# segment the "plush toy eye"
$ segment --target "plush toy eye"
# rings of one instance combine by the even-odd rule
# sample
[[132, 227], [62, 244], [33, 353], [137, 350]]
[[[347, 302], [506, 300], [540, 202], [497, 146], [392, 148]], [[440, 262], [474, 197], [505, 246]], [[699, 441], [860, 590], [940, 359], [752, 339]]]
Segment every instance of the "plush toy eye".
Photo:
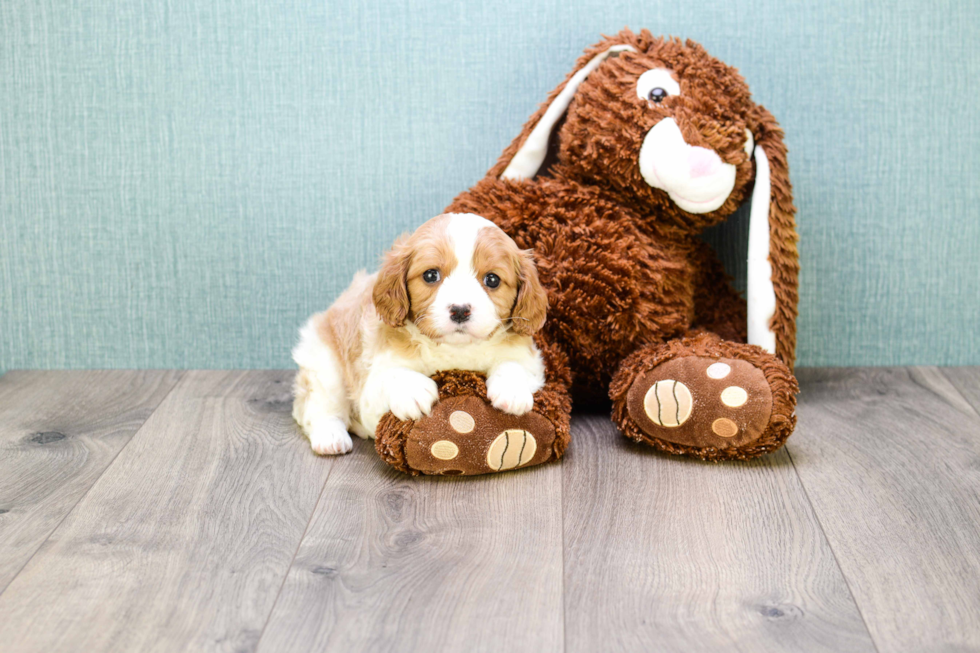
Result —
[[665, 68], [655, 68], [645, 72], [637, 79], [636, 95], [641, 99], [660, 104], [666, 97], [681, 95], [680, 85], [674, 77], [673, 72]]
[[484, 281], [485, 285], [490, 288], [497, 288], [500, 283], [500, 277], [493, 273], [489, 273], [485, 276]]
[[424, 272], [422, 276], [423, 280], [430, 285], [439, 281], [441, 277], [439, 270], [435, 269], [429, 269]]

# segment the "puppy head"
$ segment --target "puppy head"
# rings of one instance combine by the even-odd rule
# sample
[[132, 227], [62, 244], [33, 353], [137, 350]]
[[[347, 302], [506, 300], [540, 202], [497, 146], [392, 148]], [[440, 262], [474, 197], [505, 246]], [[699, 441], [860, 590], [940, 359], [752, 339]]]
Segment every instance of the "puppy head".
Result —
[[462, 344], [489, 338], [503, 327], [521, 335], [532, 335], [544, 325], [547, 307], [547, 296], [539, 281], [530, 251], [519, 249], [514, 241], [490, 221], [472, 214], [445, 214], [429, 220], [410, 236], [400, 238], [386, 257], [374, 287], [374, 303], [379, 316], [389, 326], [400, 327], [407, 321], [413, 322], [425, 336], [439, 342]]

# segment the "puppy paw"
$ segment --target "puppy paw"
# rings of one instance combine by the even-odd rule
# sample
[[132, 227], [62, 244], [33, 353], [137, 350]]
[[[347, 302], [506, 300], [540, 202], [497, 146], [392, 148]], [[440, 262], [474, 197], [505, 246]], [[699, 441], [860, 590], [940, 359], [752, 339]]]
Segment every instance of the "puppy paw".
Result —
[[408, 370], [393, 372], [387, 383], [389, 411], [401, 420], [416, 420], [430, 414], [432, 406], [439, 399], [438, 387], [432, 379], [420, 373]]
[[533, 407], [534, 403], [533, 394], [527, 372], [522, 368], [516, 365], [507, 365], [502, 365], [490, 375], [486, 382], [487, 394], [493, 407], [508, 414], [519, 416], [529, 412]]
[[308, 429], [308, 435], [313, 451], [319, 455], [335, 455], [346, 454], [352, 450], [352, 441], [346, 427], [340, 419], [332, 418], [316, 422]]

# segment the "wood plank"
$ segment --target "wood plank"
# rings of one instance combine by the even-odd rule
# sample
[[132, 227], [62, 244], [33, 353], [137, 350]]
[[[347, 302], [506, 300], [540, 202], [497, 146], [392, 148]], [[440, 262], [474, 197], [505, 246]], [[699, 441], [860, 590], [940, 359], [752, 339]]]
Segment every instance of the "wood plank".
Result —
[[770, 651], [873, 651], [873, 645], [789, 459], [783, 451], [753, 462], [715, 464], [665, 456], [623, 438], [603, 415], [573, 420], [573, 445], [564, 463], [565, 615], [567, 651], [690, 651], [715, 650]]
[[309, 651], [558, 651], [562, 649], [561, 468], [554, 464], [498, 475], [478, 477], [407, 477], [383, 465], [369, 443], [357, 442], [353, 453], [337, 462], [258, 649], [266, 652]]
[[333, 462], [313, 455], [290, 417], [290, 372], [209, 372], [188, 372], [83, 499], [0, 597], [0, 639], [6, 651], [121, 651], [250, 650], [255, 646]]
[[110, 464], [177, 382], [180, 373], [168, 371], [12, 371], [0, 378], [0, 594], [4, 590], [51, 533]]
[[789, 451], [879, 651], [963, 651], [980, 649], [980, 420], [932, 369], [802, 369], [799, 374], [803, 390], [798, 431], [788, 443]]

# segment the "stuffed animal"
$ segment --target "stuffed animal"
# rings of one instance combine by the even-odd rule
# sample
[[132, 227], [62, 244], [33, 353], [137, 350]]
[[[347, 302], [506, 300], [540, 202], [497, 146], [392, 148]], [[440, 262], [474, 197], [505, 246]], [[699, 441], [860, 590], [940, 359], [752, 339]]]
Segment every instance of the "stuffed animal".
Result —
[[[495, 411], [487, 403], [483, 378], [462, 371], [439, 375], [440, 401], [430, 416], [407, 424], [387, 414], [377, 432], [376, 449], [388, 463], [410, 474], [478, 474], [528, 466], [560, 457], [568, 443], [570, 399], [591, 405], [607, 396], [612, 402], [612, 419], [625, 436], [665, 452], [709, 460], [752, 458], [779, 449], [794, 429], [797, 386], [793, 373], [798, 276], [797, 233], [782, 130], [768, 110], [752, 101], [748, 87], [736, 70], [710, 56], [698, 43], [625, 30], [589, 48], [481, 181], [453, 201], [446, 211], [477, 213], [497, 223], [523, 248], [533, 248], [542, 283], [549, 293], [549, 315], [538, 343], [547, 356], [548, 384], [536, 395], [534, 412], [518, 418]], [[728, 218], [751, 194], [746, 301], [736, 292], [714, 252], [698, 237], [704, 229]]]

